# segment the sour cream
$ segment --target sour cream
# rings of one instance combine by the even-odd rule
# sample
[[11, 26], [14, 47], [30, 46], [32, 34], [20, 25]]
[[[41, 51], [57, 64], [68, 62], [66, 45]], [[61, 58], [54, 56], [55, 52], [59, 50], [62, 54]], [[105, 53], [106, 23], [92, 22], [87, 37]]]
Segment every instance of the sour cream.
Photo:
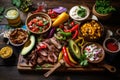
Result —
[[72, 19], [79, 21], [85, 20], [87, 17], [88, 19], [88, 17], [90, 13], [90, 11], [88, 7], [84, 6], [80, 6], [82, 8], [86, 10], [86, 16], [82, 18], [82, 17], [77, 14], [78, 10], [79, 10], [79, 6], [74, 6], [74, 7], [71, 8], [69, 14]]

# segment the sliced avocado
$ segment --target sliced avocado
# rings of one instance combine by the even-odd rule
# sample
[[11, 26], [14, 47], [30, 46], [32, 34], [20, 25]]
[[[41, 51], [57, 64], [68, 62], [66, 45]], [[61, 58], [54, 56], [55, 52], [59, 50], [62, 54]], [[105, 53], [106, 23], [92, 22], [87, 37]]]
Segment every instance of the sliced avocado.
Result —
[[23, 49], [21, 51], [21, 55], [25, 55], [30, 52], [33, 48], [35, 44], [35, 36], [31, 35], [29, 39], [24, 45]]
[[74, 59], [75, 61], [79, 61], [80, 57], [80, 50], [76, 43], [72, 40], [69, 40], [69, 50], [71, 55]]

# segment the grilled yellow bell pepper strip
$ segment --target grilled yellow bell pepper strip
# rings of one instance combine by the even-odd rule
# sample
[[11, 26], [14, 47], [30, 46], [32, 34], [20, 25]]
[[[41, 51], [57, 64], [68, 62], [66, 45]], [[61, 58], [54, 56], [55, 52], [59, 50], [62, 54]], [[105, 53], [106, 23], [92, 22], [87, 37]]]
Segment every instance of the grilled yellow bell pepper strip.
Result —
[[59, 54], [58, 59], [58, 63], [63, 57], [63, 55], [62, 50]]
[[58, 26], [69, 19], [69, 15], [65, 12], [64, 12], [60, 14], [57, 19], [53, 22], [52, 27], [57, 27]]
[[[71, 57], [71, 56], [69, 52], [68, 48], [66, 48], [68, 55], [69, 60], [73, 63], [76, 64], [78, 63]], [[58, 59], [58, 63], [63, 57], [63, 55], [62, 50], [59, 54]]]
[[71, 56], [69, 52], [69, 49], [67, 48], [66, 47], [69, 59], [72, 63], [77, 64], [77, 63]]
[[85, 42], [83, 37], [79, 37], [78, 35], [78, 39], [75, 40], [75, 43], [79, 44], [77, 45], [81, 47], [84, 43]]

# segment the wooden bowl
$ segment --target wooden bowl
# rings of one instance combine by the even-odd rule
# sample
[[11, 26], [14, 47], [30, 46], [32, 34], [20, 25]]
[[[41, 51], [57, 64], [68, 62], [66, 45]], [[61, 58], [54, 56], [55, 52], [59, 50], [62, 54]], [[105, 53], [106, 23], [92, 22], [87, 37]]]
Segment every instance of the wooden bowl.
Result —
[[[91, 42], [99, 40], [104, 34], [104, 28], [102, 24], [98, 21], [93, 19], [88, 19], [86, 20], [81, 22], [80, 26], [79, 27], [79, 35], [84, 38], [85, 41], [91, 41]], [[97, 26], [96, 27], [96, 25], [97, 25]]]
[[[25, 24], [26, 24], [27, 28], [31, 33], [36, 34], [41, 34], [47, 32], [51, 27], [52, 22], [50, 17], [45, 13], [39, 12], [41, 13], [37, 13], [31, 14], [31, 15], [27, 17]], [[48, 22], [49, 26], [42, 31], [40, 32], [41, 31], [35, 32], [33, 31], [29, 28], [28, 23], [33, 19], [37, 17], [41, 17], [46, 19], [49, 23]], [[45, 27], [45, 26], [44, 25], [44, 27]]]
[[92, 9], [92, 13], [100, 20], [106, 20], [110, 18], [111, 17], [111, 13], [109, 14], [102, 14], [98, 13], [95, 9], [95, 4]]
[[[105, 53], [103, 47], [99, 44], [94, 42], [89, 42], [84, 44], [81, 50], [81, 53], [86, 55], [87, 57], [86, 57], [89, 63], [98, 63], [100, 62], [103, 61], [104, 58], [105, 57]], [[95, 48], [94, 49], [92, 47], [91, 50], [88, 50], [89, 51], [89, 53], [87, 53], [87, 49], [89, 49], [90, 48], [90, 46], [96, 45], [95, 46], [98, 46]], [[94, 54], [96, 50], [99, 50], [100, 49], [101, 51], [98, 54]], [[92, 57], [89, 56], [93, 55], [93, 60]], [[97, 57], [99, 57], [98, 60]], [[95, 57], [95, 56], [97, 56]], [[89, 47], [89, 48], [88, 48]], [[92, 50], [93, 49], [93, 50]], [[93, 54], [94, 54], [94, 55]]]

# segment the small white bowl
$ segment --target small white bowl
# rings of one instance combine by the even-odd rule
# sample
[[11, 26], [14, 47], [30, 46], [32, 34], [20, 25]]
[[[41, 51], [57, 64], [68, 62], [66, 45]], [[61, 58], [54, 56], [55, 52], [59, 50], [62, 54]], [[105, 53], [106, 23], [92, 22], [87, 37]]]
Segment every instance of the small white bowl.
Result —
[[[70, 9], [69, 14], [72, 19], [77, 21], [81, 21], [85, 20], [89, 17], [90, 13], [90, 11], [88, 7], [83, 5], [76, 5], [78, 6], [74, 6]], [[77, 11], [78, 13], [79, 7], [79, 6], [84, 9], [86, 10], [86, 14], [85, 17], [82, 17], [78, 16]]]

